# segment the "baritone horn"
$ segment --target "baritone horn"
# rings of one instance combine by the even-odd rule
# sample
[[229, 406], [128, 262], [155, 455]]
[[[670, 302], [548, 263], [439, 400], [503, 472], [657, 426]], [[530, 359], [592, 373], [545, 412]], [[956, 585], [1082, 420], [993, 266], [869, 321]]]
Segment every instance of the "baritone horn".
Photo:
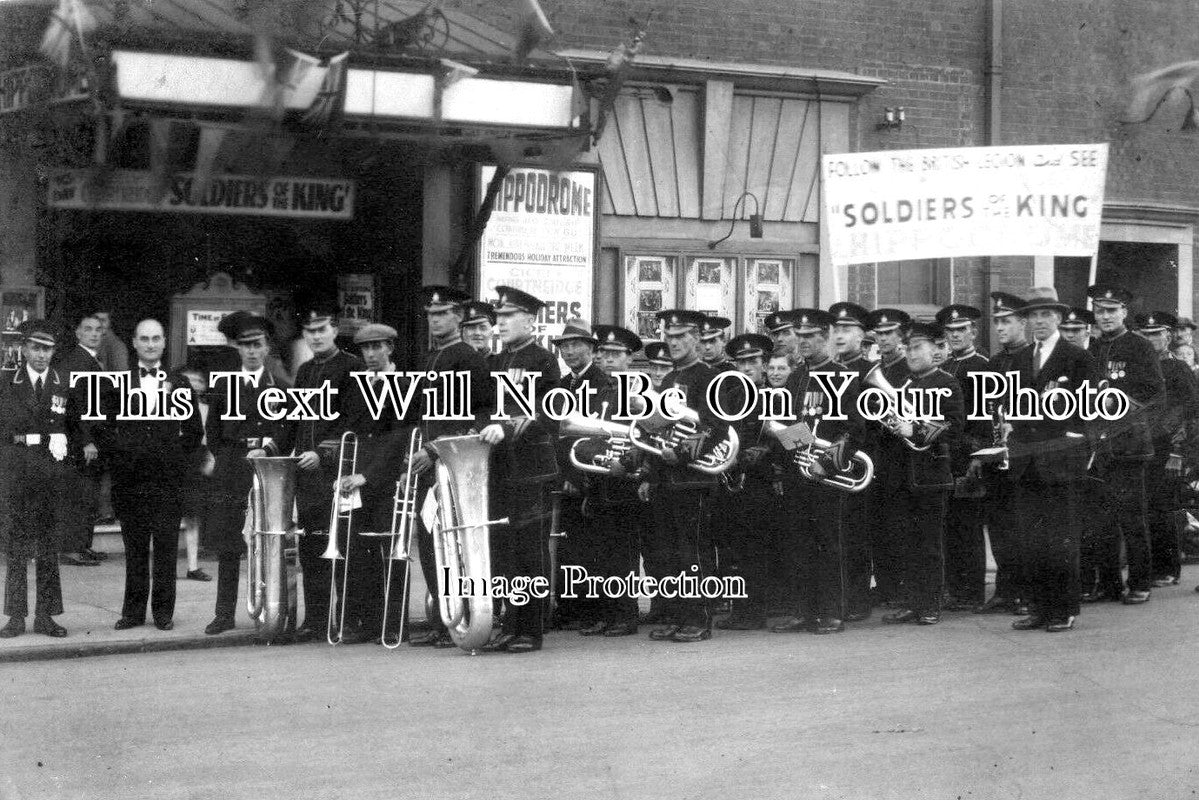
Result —
[[[665, 449], [677, 448], [690, 438], [711, 433], [711, 429], [703, 425], [697, 412], [689, 407], [675, 408], [679, 419], [675, 420], [656, 414], [646, 419], [635, 419], [629, 424], [627, 436], [634, 447], [660, 457]], [[720, 441], [707, 453], [687, 463], [688, 468], [710, 475], [718, 475], [729, 469], [736, 461], [739, 450], [739, 439], [733, 427], [728, 427], [726, 437]], [[645, 395], [654, 407], [661, 409], [663, 399], [661, 393], [648, 390]]]
[[298, 457], [258, 457], [250, 459], [254, 472], [251, 496], [252, 522], [247, 551], [247, 613], [254, 620], [258, 641], [270, 644], [281, 635], [295, 630], [297, 594], [296, 587], [297, 557], [296, 536], [304, 533], [293, 524], [293, 517]]
[[[434, 548], [438, 579], [438, 601], [441, 618], [454, 642], [461, 648], [474, 654], [491, 638], [493, 606], [491, 594], [490, 526], [508, 524], [508, 518], [488, 520], [489, 496], [488, 489], [490, 446], [477, 435], [438, 438], [428, 445], [436, 457], [436, 488], [438, 503], [438, 523], [433, 532]], [[472, 593], [466, 596], [460, 594], [464, 588]]]
[[[887, 405], [891, 410], [883, 421], [884, 426], [889, 427], [895, 421], [907, 421], [898, 413], [901, 407], [899, 392], [892, 386], [883, 373], [881, 364], [875, 364], [863, 379], [865, 384], [878, 390], [885, 396]], [[919, 445], [907, 437], [900, 437], [906, 446], [917, 452], [927, 451], [931, 445]]]
[[[390, 536], [391, 543], [384, 595], [384, 607], [382, 621], [382, 644], [388, 649], [397, 649], [403, 639], [407, 610], [412, 557], [411, 544], [417, 516], [417, 484], [419, 476], [413, 466], [414, 457], [422, 449], [423, 441], [419, 428], [414, 428], [410, 436], [406, 471], [402, 480], [396, 483]], [[390, 609], [390, 596], [393, 569], [396, 561], [405, 561], [398, 634], [394, 640], [389, 640], [387, 634]]]
[[[589, 417], [576, 413], [568, 416], [562, 423], [560, 435], [570, 437], [581, 437], [572, 444], [569, 454], [571, 464], [581, 471], [606, 475], [611, 474], [612, 469], [633, 446], [629, 438], [629, 425], [595, 417]], [[606, 440], [607, 449], [589, 458], [580, 458], [578, 451], [579, 445], [590, 445], [592, 440]]]
[[[326, 550], [321, 557], [333, 561], [343, 560], [340, 613], [338, 612], [337, 581], [337, 564], [332, 565], [330, 582], [326, 637], [330, 645], [340, 644], [344, 636], [345, 613], [345, 599], [349, 574], [349, 533], [352, 528], [354, 510], [349, 498], [341, 494], [341, 479], [356, 474], [358, 440], [353, 430], [342, 433], [338, 454], [338, 469], [332, 492], [332, 502], [328, 532], [329, 539]], [[339, 533], [343, 530], [347, 533], [347, 552], [344, 557], [339, 550]], [[336, 635], [333, 630], [335, 620], [337, 624]]]
[[855, 451], [846, 470], [818, 476], [812, 469], [818, 460], [834, 448], [834, 444], [818, 437], [804, 424], [799, 432], [795, 432], [796, 426], [785, 426], [778, 422], [768, 420], [763, 423], [763, 434], [782, 442], [794, 442], [796, 446], [791, 451], [791, 463], [803, 478], [834, 488], [852, 493], [860, 492], [868, 487], [874, 477], [874, 464], [869, 455], [862, 451]]

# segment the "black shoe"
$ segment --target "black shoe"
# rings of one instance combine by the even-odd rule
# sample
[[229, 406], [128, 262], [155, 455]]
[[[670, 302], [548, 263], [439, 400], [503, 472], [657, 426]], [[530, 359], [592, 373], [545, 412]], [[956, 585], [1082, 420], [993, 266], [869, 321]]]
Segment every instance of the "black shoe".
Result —
[[815, 631], [817, 623], [814, 619], [803, 617], [797, 617], [793, 616], [780, 623], [775, 625], [770, 628], [771, 632], [778, 633], [807, 633]]
[[1080, 598], [1082, 603], [1093, 603], [1107, 601], [1120, 601], [1122, 598], [1122, 592], [1118, 589], [1100, 589], [1096, 589], [1082, 594]]
[[168, 619], [163, 621], [156, 621], [155, 626], [158, 630], [163, 631], [169, 631], [174, 629], [173, 621]]
[[1120, 600], [1125, 605], [1138, 605], [1148, 602], [1150, 598], [1150, 592], [1147, 590], [1135, 590], [1129, 589]]
[[67, 630], [48, 616], [36, 617], [33, 626], [33, 632], [55, 638], [63, 638], [67, 636]]
[[432, 643], [432, 646], [436, 649], [447, 649], [454, 648], [458, 646], [451, 636], [447, 631], [443, 630]]
[[1016, 604], [1015, 601], [998, 596], [995, 596], [983, 603], [974, 607], [971, 613], [980, 614], [991, 614], [1010, 613]]
[[443, 632], [439, 630], [432, 630], [416, 635], [410, 636], [408, 642], [411, 647], [431, 647]]
[[829, 617], [825, 618], [818, 618], [813, 632], [819, 635], [843, 632], [845, 628], [844, 622], [838, 618]]
[[766, 620], [761, 618], [755, 619], [738, 618], [730, 616], [715, 623], [715, 627], [722, 630], [746, 631], [755, 630], [760, 630], [766, 628]]
[[296, 629], [291, 636], [291, 642], [294, 644], [299, 644], [317, 640], [324, 640], [327, 636], [327, 632], [305, 625]]
[[941, 614], [938, 612], [922, 612], [916, 619], [916, 623], [920, 625], [937, 625], [941, 620]]
[[1047, 619], [1041, 615], [1037, 614], [1033, 614], [1013, 622], [1011, 627], [1015, 630], [1033, 630], [1045, 627], [1048, 623]]
[[634, 622], [616, 622], [609, 625], [604, 631], [603, 636], [607, 638], [611, 638], [636, 635], [638, 631], [638, 625]]
[[212, 577], [201, 568], [197, 568], [199, 569], [186, 571], [186, 579], [195, 581], [208, 582], [212, 580]]
[[99, 566], [99, 561], [91, 559], [82, 558], [77, 554], [60, 554], [60, 564], [74, 566]]
[[651, 611], [644, 614], [639, 615], [638, 620], [639, 624], [656, 625], [668, 624], [666, 616], [662, 611]]
[[649, 639], [656, 641], [664, 641], [671, 640], [676, 633], [680, 630], [681, 626], [674, 624], [670, 624], [663, 627], [657, 628], [650, 632]]
[[369, 633], [361, 629], [347, 626], [341, 633], [341, 636], [337, 643], [341, 645], [352, 645], [365, 643], [371, 641]]
[[853, 611], [846, 615], [845, 621], [853, 623], [865, 621], [872, 616], [872, 609], [866, 608], [867, 609]]
[[1069, 615], [1067, 618], [1050, 621], [1046, 627], [1046, 630], [1051, 633], [1068, 631], [1073, 629], [1075, 617]]
[[204, 631], [206, 635], [216, 635], [235, 628], [234, 620], [230, 618], [217, 617], [207, 625]]
[[597, 621], [584, 626], [578, 630], [579, 635], [589, 637], [602, 635], [608, 627], [608, 623], [603, 621]]
[[98, 561], [103, 561], [108, 559], [108, 554], [103, 552], [99, 552], [90, 548], [86, 548], [78, 552], [84, 556], [91, 560]]
[[1180, 581], [1179, 578], [1172, 576], [1162, 576], [1164, 577], [1156, 578], [1153, 582], [1155, 587], [1162, 588], [1178, 585]]
[[0, 639], [14, 638], [15, 637], [24, 634], [26, 629], [24, 617], [13, 616], [9, 618], [7, 623], [0, 631]]
[[501, 633], [486, 644], [481, 649], [485, 652], [506, 652], [509, 646], [519, 638], [516, 634], [510, 633]]
[[1031, 606], [1026, 602], [1017, 600], [1011, 610], [1011, 614], [1017, 616], [1027, 616], [1031, 614]]
[[515, 637], [507, 646], [505, 652], [516, 654], [526, 653], [538, 651], [542, 648], [542, 638], [526, 635], [521, 635]]
[[900, 624], [916, 622], [920, 615], [914, 610], [905, 608], [889, 614], [882, 616], [882, 622], [886, 624]]
[[972, 612], [979, 604], [964, 601], [964, 600], [955, 599], [944, 605], [943, 610], [951, 612]]
[[704, 641], [711, 638], [711, 628], [708, 626], [685, 625], [679, 627], [670, 638], [672, 642], [689, 643]]
[[122, 616], [114, 625], [114, 630], [126, 630], [141, 626], [145, 622]]

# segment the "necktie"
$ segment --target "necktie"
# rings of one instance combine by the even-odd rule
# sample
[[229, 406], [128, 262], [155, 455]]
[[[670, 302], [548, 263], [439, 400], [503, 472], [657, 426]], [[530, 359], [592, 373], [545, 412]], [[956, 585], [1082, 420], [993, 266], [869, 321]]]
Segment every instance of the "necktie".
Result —
[[34, 380], [34, 392], [36, 401], [41, 402], [43, 394], [42, 392], [44, 383], [43, 378], [39, 376]]
[[1034, 373], [1039, 373], [1042, 367], [1042, 342], [1038, 341], [1035, 346], [1034, 353]]
[[139, 367], [140, 377], [144, 378], [149, 377], [157, 377], [158, 371], [156, 368], [151, 368]]

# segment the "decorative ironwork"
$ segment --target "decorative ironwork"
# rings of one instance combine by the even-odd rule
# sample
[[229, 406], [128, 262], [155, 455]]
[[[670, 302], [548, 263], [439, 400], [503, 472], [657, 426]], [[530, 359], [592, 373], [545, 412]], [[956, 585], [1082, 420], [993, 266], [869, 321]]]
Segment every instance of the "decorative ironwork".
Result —
[[425, 55], [432, 55], [444, 50], [449, 40], [449, 20], [437, 5], [430, 3], [418, 13], [381, 27], [373, 38], [374, 45], [379, 49], [396, 53], [413, 52]]

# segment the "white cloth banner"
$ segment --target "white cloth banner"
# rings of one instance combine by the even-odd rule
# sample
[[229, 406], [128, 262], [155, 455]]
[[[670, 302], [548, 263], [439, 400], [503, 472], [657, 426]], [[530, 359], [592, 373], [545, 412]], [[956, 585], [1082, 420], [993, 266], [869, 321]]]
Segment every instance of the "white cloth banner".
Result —
[[1037, 255], [1092, 256], [1098, 248], [1108, 152], [1107, 144], [1085, 144], [935, 149], [823, 155], [822, 162], [824, 213], [828, 223], [831, 262], [838, 265], [887, 261], [979, 255]]

